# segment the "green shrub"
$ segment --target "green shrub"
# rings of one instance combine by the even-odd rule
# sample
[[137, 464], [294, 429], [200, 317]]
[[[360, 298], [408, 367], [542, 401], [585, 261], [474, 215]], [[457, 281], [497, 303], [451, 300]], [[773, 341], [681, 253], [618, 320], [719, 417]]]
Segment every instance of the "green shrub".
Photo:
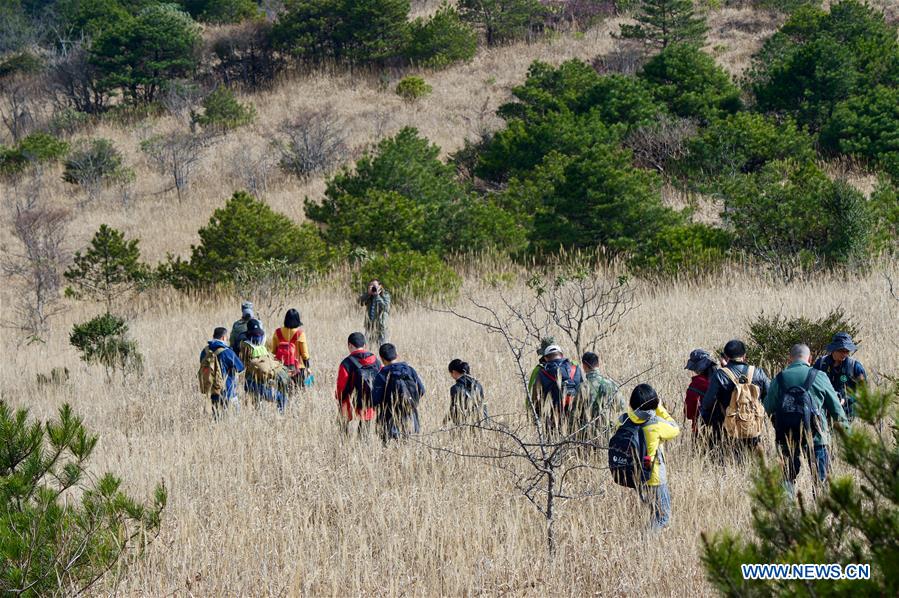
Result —
[[838, 104], [821, 134], [822, 146], [832, 151], [862, 157], [879, 166], [895, 180], [899, 182], [899, 87], [882, 85], [869, 89]]
[[82, 34], [90, 38], [95, 38], [106, 30], [119, 22], [129, 20], [132, 16], [119, 0], [65, 0], [58, 3], [59, 16], [62, 22], [76, 34]]
[[83, 128], [90, 122], [91, 116], [85, 112], [81, 112], [72, 108], [63, 108], [53, 114], [49, 123], [48, 128], [51, 133], [57, 136], [62, 136], [71, 135]]
[[462, 19], [474, 25], [482, 31], [489, 46], [499, 45], [530, 37], [540, 30], [548, 9], [538, 0], [460, 0], [458, 6]]
[[63, 180], [69, 183], [78, 185], [85, 189], [90, 199], [96, 198], [103, 187], [114, 182], [127, 180], [132, 172], [124, 166], [122, 155], [108, 139], [95, 139], [89, 142], [83, 140], [71, 151], [65, 161]]
[[460, 277], [442, 258], [435, 254], [424, 254], [412, 251], [403, 251], [374, 257], [364, 262], [357, 272], [353, 275], [353, 289], [363, 288], [370, 280], [377, 279], [389, 289], [393, 300], [397, 302], [424, 301], [438, 299], [451, 299], [458, 294], [462, 281]]
[[0, 522], [0, 590], [7, 595], [36, 596], [94, 593], [107, 572], [116, 569], [116, 577], [126, 574], [130, 564], [158, 534], [167, 497], [165, 486], [158, 484], [152, 502], [142, 503], [124, 493], [121, 479], [108, 472], [98, 476], [89, 463], [98, 445], [98, 437], [89, 433], [67, 404], [60, 407], [56, 421], [31, 422], [25, 409], [14, 411], [0, 400], [0, 509], [4, 514]]
[[885, 253], [889, 255], [895, 255], [899, 250], [899, 192], [894, 182], [881, 178], [871, 195], [869, 202], [874, 222], [872, 237], [873, 237], [873, 247], [876, 254]]
[[259, 17], [261, 13], [259, 6], [255, 0], [179, 0], [178, 3], [195, 19], [199, 21], [214, 24], [221, 24], [238, 23], [244, 20]]
[[781, 315], [767, 316], [763, 313], [750, 321], [748, 325], [747, 356], [750, 362], [761, 365], [772, 375], [787, 365], [790, 349], [794, 344], [803, 343], [808, 345], [814, 358], [825, 354], [825, 346], [831, 342], [833, 335], [839, 332], [847, 332], [858, 342], [857, 336], [859, 332], [857, 325], [848, 318], [842, 310], [836, 309], [817, 319], [811, 319], [803, 316], [790, 318]]
[[341, 63], [361, 63], [380, 62], [401, 55], [408, 44], [409, 26], [407, 20], [410, 8], [409, 0], [286, 0], [286, 10], [280, 17], [273, 30], [273, 38], [276, 48], [289, 53], [302, 62], [316, 64], [331, 60]]
[[671, 113], [678, 116], [696, 118], [703, 123], [739, 111], [742, 107], [740, 92], [723, 69], [716, 64], [713, 58], [694, 46], [686, 44], [674, 44], [666, 48], [647, 62], [638, 76], [648, 84], [655, 99], [666, 105]]
[[120, 371], [126, 376], [131, 373], [140, 374], [143, 370], [143, 359], [138, 350], [136, 342], [128, 337], [128, 325], [122, 318], [106, 313], [85, 322], [74, 326], [69, 338], [70, 344], [79, 351], [82, 361], [90, 365], [102, 365], [109, 380], [114, 372]]
[[690, 222], [665, 227], [654, 236], [651, 242], [642, 246], [637, 254], [631, 257], [628, 262], [631, 267], [645, 274], [672, 276], [684, 274], [689, 275], [710, 274], [724, 267], [732, 241], [727, 231], [701, 223]]
[[15, 75], [29, 75], [37, 73], [41, 71], [45, 68], [45, 63], [41, 58], [28, 51], [23, 51], [4, 57], [0, 62], [0, 80]]
[[663, 48], [676, 43], [690, 43], [701, 47], [705, 42], [705, 36], [708, 29], [704, 16], [696, 16], [693, 0], [640, 0], [639, 8], [634, 16], [636, 25], [625, 24], [621, 26], [621, 38], [638, 39], [653, 47]]
[[18, 174], [26, 170], [30, 165], [54, 162], [64, 157], [69, 150], [69, 144], [45, 133], [34, 133], [20, 140], [16, 147], [8, 148], [0, 145], [0, 175], [9, 176]]
[[424, 79], [418, 76], [407, 76], [400, 80], [395, 89], [395, 93], [399, 96], [406, 102], [411, 104], [416, 102], [422, 98], [431, 94], [432, 88]]
[[116, 299], [130, 294], [146, 281], [149, 275], [149, 268], [140, 261], [139, 240], [127, 240], [122, 232], [102, 224], [91, 240], [90, 246], [83, 252], [79, 251], [75, 253], [72, 265], [65, 271], [64, 276], [71, 286], [66, 289], [66, 295], [78, 298], [86, 297], [98, 301], [104, 302], [108, 313]]
[[255, 119], [256, 115], [255, 107], [250, 104], [243, 104], [238, 101], [231, 90], [225, 87], [218, 87], [202, 101], [203, 114], [192, 113], [192, 121], [200, 126], [221, 131], [229, 130], [252, 123]]
[[470, 61], [475, 55], [477, 48], [477, 35], [466, 23], [462, 22], [458, 12], [451, 6], [444, 3], [436, 13], [429, 18], [418, 18], [410, 23], [409, 43], [405, 51], [405, 57], [414, 63], [428, 68], [444, 68], [454, 63]]
[[287, 217], [274, 211], [266, 204], [254, 198], [246, 192], [235, 192], [223, 208], [215, 210], [207, 225], [199, 230], [200, 244], [192, 247], [189, 262], [175, 261], [163, 268], [163, 277], [179, 287], [229, 282], [237, 269], [248, 264], [258, 264], [274, 259], [284, 259], [299, 271], [320, 272], [332, 264], [333, 252], [320, 238], [312, 224], [297, 225]]
[[680, 170], [699, 177], [729, 176], [755, 172], [770, 161], [791, 159], [802, 162], [815, 158], [811, 137], [797, 128], [793, 120], [787, 119], [783, 124], [763, 115], [746, 112], [740, 112], [714, 121], [689, 143], [689, 154], [681, 161]]
[[771, 162], [755, 174], [735, 177], [723, 185], [724, 209], [722, 216], [732, 229], [736, 246], [770, 267], [777, 275], [788, 281], [806, 273], [836, 266], [862, 266], [870, 256], [873, 221], [870, 209], [862, 194], [843, 181], [832, 181], [812, 163]]

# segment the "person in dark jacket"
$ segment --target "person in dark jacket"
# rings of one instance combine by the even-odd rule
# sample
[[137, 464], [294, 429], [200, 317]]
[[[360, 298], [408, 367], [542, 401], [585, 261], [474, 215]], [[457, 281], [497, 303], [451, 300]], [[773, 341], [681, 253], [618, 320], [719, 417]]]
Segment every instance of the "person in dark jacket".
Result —
[[380, 282], [376, 279], [370, 282], [365, 292], [359, 298], [359, 302], [365, 309], [365, 333], [375, 347], [389, 342], [389, 329], [388, 322], [391, 303], [390, 295]]
[[825, 373], [840, 398], [840, 403], [850, 421], [854, 418], [854, 410], [855, 398], [858, 386], [865, 381], [867, 374], [865, 369], [861, 362], [850, 357], [858, 349], [850, 335], [844, 331], [834, 335], [830, 344], [825, 348], [827, 355], [818, 358], [812, 367]]
[[694, 373], [686, 391], [684, 410], [685, 419], [692, 423], [692, 433], [695, 438], [699, 431], [699, 417], [700, 405], [710, 384], [710, 380], [717, 367], [717, 363], [710, 353], [703, 349], [696, 349], [691, 352], [685, 368]]
[[[710, 441], [713, 445], [720, 444], [724, 433], [723, 428], [725, 416], [735, 385], [725, 372], [725, 369], [730, 371], [737, 380], [747, 375], [750, 366], [746, 361], [746, 346], [742, 341], [733, 339], [724, 346], [724, 354], [727, 361], [726, 365], [716, 370], [710, 379], [710, 383], [701, 403], [700, 414], [704, 425], [709, 427]], [[768, 391], [770, 380], [762, 368], [755, 367], [751, 382], [760, 389], [759, 400], [763, 402]], [[747, 450], [754, 450], [759, 444], [761, 438], [733, 439], [737, 457], [742, 458]]]
[[349, 353], [342, 361], [338, 369], [335, 397], [337, 402], [344, 431], [348, 431], [350, 423], [354, 418], [359, 421], [359, 429], [360, 433], [368, 429], [375, 418], [375, 411], [371, 404], [373, 391], [373, 383], [370, 388], [366, 388], [365, 375], [364, 369], [374, 369], [375, 377], [382, 368], [382, 363], [375, 355], [366, 349], [366, 336], [361, 332], [354, 332], [348, 336], [347, 345]]
[[458, 426], [485, 420], [488, 416], [487, 406], [482, 385], [472, 376], [469, 364], [459, 359], [453, 359], [449, 364], [448, 368], [450, 376], [454, 379], [455, 383], [450, 389], [450, 399], [449, 412], [445, 422]]
[[214, 329], [212, 340], [208, 341], [207, 347], [202, 350], [200, 356], [201, 364], [209, 351], [213, 352], [221, 350], [218, 355], [219, 364], [225, 380], [225, 388], [224, 395], [211, 395], [213, 418], [218, 420], [225, 410], [233, 405], [235, 409], [239, 409], [239, 401], [237, 395], [237, 375], [244, 371], [244, 365], [238, 356], [227, 344], [228, 330], [222, 326]]
[[254, 319], [254, 312], [253, 303], [246, 301], [241, 304], [241, 310], [242, 314], [241, 318], [233, 323], [229, 339], [229, 345], [234, 352], [239, 352], [241, 343], [246, 339], [247, 328], [250, 320]]
[[380, 346], [379, 353], [384, 365], [375, 380], [373, 391], [372, 406], [376, 409], [379, 432], [384, 442], [405, 437], [412, 433], [420, 433], [420, 426], [417, 407], [425, 392], [425, 387], [415, 369], [399, 359], [396, 348], [393, 344], [388, 343]]
[[[561, 348], [557, 345], [551, 345], [545, 349], [541, 365], [531, 389], [532, 394], [531, 399], [532, 403], [536, 408], [537, 415], [543, 417], [548, 430], [558, 430], [567, 424], [572, 408], [575, 404], [583, 382], [583, 374], [580, 366], [565, 357]], [[545, 404], [549, 400], [549, 409]]]

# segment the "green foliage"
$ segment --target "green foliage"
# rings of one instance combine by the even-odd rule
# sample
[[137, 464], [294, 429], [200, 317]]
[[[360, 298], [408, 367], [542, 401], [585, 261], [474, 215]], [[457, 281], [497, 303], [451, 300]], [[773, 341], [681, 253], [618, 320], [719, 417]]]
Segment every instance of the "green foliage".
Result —
[[631, 267], [644, 274], [669, 276], [707, 274], [723, 267], [733, 240], [727, 231], [701, 223], [687, 222], [664, 227], [653, 237], [652, 242], [644, 245], [628, 262]]
[[313, 225], [306, 224], [299, 226], [285, 216], [272, 210], [268, 205], [254, 198], [246, 192], [235, 192], [223, 208], [215, 210], [207, 225], [199, 230], [200, 244], [192, 247], [190, 262], [174, 261], [164, 272], [177, 287], [204, 285], [228, 282], [237, 269], [248, 264], [258, 264], [274, 259], [284, 259], [299, 271], [318, 272], [328, 267], [333, 259], [332, 251], [320, 238]]
[[45, 63], [41, 58], [28, 51], [22, 51], [6, 56], [0, 60], [0, 80], [15, 75], [29, 75], [37, 73], [41, 71], [45, 68]]
[[198, 21], [214, 24], [238, 23], [247, 19], [257, 18], [262, 14], [256, 0], [177, 0], [183, 9]]
[[0, 175], [10, 176], [23, 172], [31, 165], [54, 162], [64, 157], [69, 152], [69, 145], [65, 142], [45, 133], [34, 133], [20, 140], [16, 147], [8, 148], [0, 145]]
[[869, 207], [861, 194], [843, 181], [832, 181], [812, 163], [771, 162], [755, 174], [735, 177], [723, 185], [724, 209], [722, 216], [732, 229], [736, 245], [768, 266], [784, 280], [792, 280], [801, 274], [839, 265], [859, 266], [868, 258], [871, 248], [872, 217]]
[[899, 191], [894, 183], [885, 179], [880, 179], [869, 200], [869, 205], [874, 218], [873, 234], [872, 232], [874, 250], [876, 254], [885, 253], [889, 255], [895, 255], [899, 250]]
[[478, 251], [495, 247], [508, 247], [522, 244], [521, 233], [514, 226], [510, 215], [492, 201], [473, 196], [455, 180], [453, 167], [439, 160], [440, 149], [419, 135], [415, 129], [405, 128], [394, 137], [383, 140], [372, 154], [367, 154], [356, 163], [354, 171], [343, 170], [328, 182], [323, 203], [318, 204], [306, 199], [306, 214], [309, 219], [322, 225], [321, 235], [328, 243], [374, 250], [404, 251], [408, 249], [426, 252]]
[[431, 18], [418, 18], [410, 23], [409, 41], [404, 54], [407, 59], [418, 65], [431, 68], [443, 68], [455, 63], [470, 61], [475, 55], [477, 48], [477, 34], [471, 27], [462, 21], [457, 10], [445, 3]]
[[97, 446], [98, 437], [89, 433], [67, 404], [60, 407], [56, 421], [31, 422], [25, 409], [15, 411], [0, 401], [0, 511], [0, 590], [4, 595], [37, 596], [79, 594], [88, 590], [103, 578], [105, 573], [118, 566], [117, 574], [121, 575], [159, 531], [167, 494], [163, 484], [157, 485], [153, 502], [143, 503], [123, 493], [121, 480], [109, 472], [97, 477], [88, 474], [88, 463]]
[[[837, 425], [839, 455], [850, 473], [829, 479], [827, 492], [812, 504], [801, 499], [798, 506], [790, 500], [781, 485], [780, 465], [762, 463], [754, 475], [754, 488], [752, 492], [752, 531], [725, 530], [710, 537], [703, 535], [704, 549], [702, 557], [708, 579], [721, 593], [730, 596], [844, 596], [848, 595], [889, 596], [899, 594], [899, 570], [895, 565], [899, 560], [899, 486], [896, 482], [896, 472], [899, 467], [899, 417], [897, 413], [899, 386], [894, 382], [881, 389], [862, 388], [855, 407], [859, 421], [849, 432]], [[741, 563], [805, 563], [870, 564], [871, 580], [808, 580], [800, 583], [794, 580], [744, 580], [740, 567]], [[885, 419], [889, 433], [879, 432]]]
[[60, 136], [65, 136], [73, 134], [88, 124], [91, 118], [89, 114], [70, 108], [64, 108], [55, 112], [48, 123], [48, 129], [53, 135]]
[[692, 117], [704, 122], [739, 111], [742, 107], [740, 92], [723, 69], [715, 63], [714, 59], [696, 47], [688, 44], [675, 44], [665, 48], [662, 52], [652, 58], [643, 68], [639, 76], [648, 84], [655, 99], [665, 104], [671, 113], [683, 117]]
[[888, 87], [881, 85], [868, 89], [838, 104], [821, 134], [821, 141], [825, 148], [841, 153], [862, 157], [879, 166], [895, 180], [899, 182], [899, 86]]
[[139, 240], [127, 240], [122, 232], [102, 224], [92, 239], [90, 245], [84, 252], [76, 251], [72, 264], [63, 275], [71, 286], [66, 290], [66, 294], [78, 298], [88, 298], [106, 303], [107, 314], [116, 299], [130, 294], [146, 281], [149, 275], [149, 268], [140, 261]]
[[789, 359], [789, 353], [792, 346], [799, 343], [803, 343], [809, 346], [813, 357], [824, 355], [826, 345], [830, 343], [833, 335], [839, 332], [847, 332], [855, 339], [860, 331], [857, 326], [841, 309], [836, 309], [817, 319], [811, 319], [803, 316], [790, 318], [781, 315], [767, 316], [763, 313], [749, 322], [747, 352], [750, 362], [759, 364], [769, 372], [780, 371]]
[[89, 365], [101, 365], [105, 368], [108, 380], [117, 369], [127, 376], [130, 372], [140, 374], [143, 369], [143, 359], [138, 350], [136, 342], [128, 337], [128, 324], [122, 319], [107, 312], [86, 322], [74, 326], [69, 338], [70, 344], [79, 351], [81, 359]]
[[416, 102], [420, 99], [429, 95], [432, 91], [432, 87], [422, 78], [418, 76], [413, 76], [409, 75], [400, 80], [395, 89], [395, 93], [399, 96], [406, 102], [411, 104]]
[[111, 24], [100, 32], [90, 47], [90, 61], [99, 71], [99, 87], [105, 90], [120, 90], [127, 100], [137, 103], [149, 103], [154, 101], [167, 83], [179, 78], [187, 78], [195, 71], [198, 61], [198, 51], [201, 40], [198, 27], [190, 17], [172, 4], [150, 4], [135, 17], [122, 18]]
[[63, 181], [81, 186], [88, 192], [89, 197], [94, 198], [102, 187], [113, 182], [127, 180], [132, 174], [130, 170], [124, 166], [122, 155], [109, 140], [100, 138], [89, 141], [82, 141], [70, 152], [65, 162]]
[[121, 22], [129, 20], [132, 16], [119, 0], [63, 0], [57, 4], [60, 20], [76, 34], [82, 34], [89, 38], [95, 38], [108, 28]]
[[701, 177], [729, 176], [756, 172], [770, 161], [792, 159], [801, 162], [811, 160], [815, 157], [811, 138], [797, 127], [793, 121], [788, 119], [781, 123], [772, 118], [750, 112], [740, 112], [714, 121], [689, 143], [689, 153], [681, 162], [680, 169], [694, 176]]
[[285, 13], [281, 15], [273, 30], [273, 38], [278, 49], [288, 52], [302, 62], [320, 64], [326, 61], [357, 64], [383, 61], [401, 55], [408, 44], [409, 27], [407, 19], [410, 8], [409, 0], [287, 0]]
[[460, 0], [458, 6], [462, 19], [474, 25], [482, 31], [489, 46], [504, 44], [529, 37], [538, 29], [547, 13], [547, 9], [537, 0]]
[[899, 49], [895, 29], [885, 22], [883, 14], [857, 0], [844, 0], [832, 6], [829, 13], [813, 7], [799, 8], [776, 34], [767, 41], [754, 59], [750, 75], [751, 87], [761, 110], [789, 113], [815, 133], [825, 127], [839, 103], [881, 85], [889, 87], [899, 84]]
[[367, 260], [353, 276], [353, 289], [363, 288], [370, 280], [377, 279], [391, 292], [392, 299], [398, 303], [406, 301], [421, 301], [437, 299], [451, 299], [457, 295], [462, 283], [460, 276], [437, 254], [424, 254], [413, 251], [397, 251], [389, 254], [377, 256]]
[[705, 35], [708, 29], [704, 16], [696, 14], [693, 0], [641, 0], [638, 11], [634, 16], [636, 25], [621, 25], [621, 37], [641, 40], [651, 46], [663, 49], [674, 43], [687, 43], [702, 46], [705, 42]]
[[202, 101], [203, 114], [192, 114], [192, 121], [205, 128], [215, 129], [220, 131], [229, 130], [252, 123], [255, 119], [256, 113], [255, 107], [251, 104], [245, 104], [238, 101], [231, 90], [226, 87], [218, 87]]

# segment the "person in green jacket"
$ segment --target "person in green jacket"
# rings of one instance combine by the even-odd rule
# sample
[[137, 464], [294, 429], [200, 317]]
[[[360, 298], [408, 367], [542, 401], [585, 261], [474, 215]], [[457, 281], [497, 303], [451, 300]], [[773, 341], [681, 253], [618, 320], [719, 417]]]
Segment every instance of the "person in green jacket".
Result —
[[602, 375], [599, 369], [599, 359], [596, 353], [587, 352], [582, 356], [581, 361], [585, 375], [585, 412], [581, 415], [585, 421], [577, 422], [581, 425], [587, 422], [593, 422], [591, 437], [601, 436], [606, 441], [614, 431], [617, 416], [625, 410], [625, 404], [617, 385], [613, 380]]
[[370, 282], [365, 293], [359, 297], [359, 304], [365, 307], [365, 334], [374, 349], [389, 342], [388, 321], [391, 303], [391, 296], [376, 278]]
[[[806, 454], [810, 469], [816, 470], [817, 476], [812, 480], [816, 483], [825, 481], [830, 469], [829, 445], [831, 438], [827, 415], [834, 421], [848, 429], [849, 422], [838, 396], [826, 374], [811, 367], [811, 352], [806, 344], [797, 344], [792, 347], [790, 353], [790, 365], [775, 377], [763, 402], [766, 411], [774, 423], [777, 444], [783, 460], [784, 486], [792, 497], [794, 493], [794, 483], [800, 469], [802, 452]], [[815, 408], [810, 424], [813, 447], [808, 445], [808, 436], [800, 431], [797, 439], [796, 431], [786, 429], [786, 423], [789, 417], [788, 411], [784, 408], [786, 396], [791, 400], [803, 394], [803, 390], [807, 391]], [[778, 422], [779, 415], [782, 421]]]

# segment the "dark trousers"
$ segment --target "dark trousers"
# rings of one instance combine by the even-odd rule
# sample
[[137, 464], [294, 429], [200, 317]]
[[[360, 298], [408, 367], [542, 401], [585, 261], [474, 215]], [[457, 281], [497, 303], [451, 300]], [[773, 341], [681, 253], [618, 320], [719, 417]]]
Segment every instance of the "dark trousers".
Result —
[[830, 470], [830, 458], [827, 446], [818, 446], [810, 447], [807, 443], [778, 441], [778, 447], [781, 455], [784, 478], [784, 485], [790, 496], [794, 495], [794, 484], [801, 467], [801, 460], [804, 455], [813, 474], [813, 484], [817, 485], [825, 481]]

